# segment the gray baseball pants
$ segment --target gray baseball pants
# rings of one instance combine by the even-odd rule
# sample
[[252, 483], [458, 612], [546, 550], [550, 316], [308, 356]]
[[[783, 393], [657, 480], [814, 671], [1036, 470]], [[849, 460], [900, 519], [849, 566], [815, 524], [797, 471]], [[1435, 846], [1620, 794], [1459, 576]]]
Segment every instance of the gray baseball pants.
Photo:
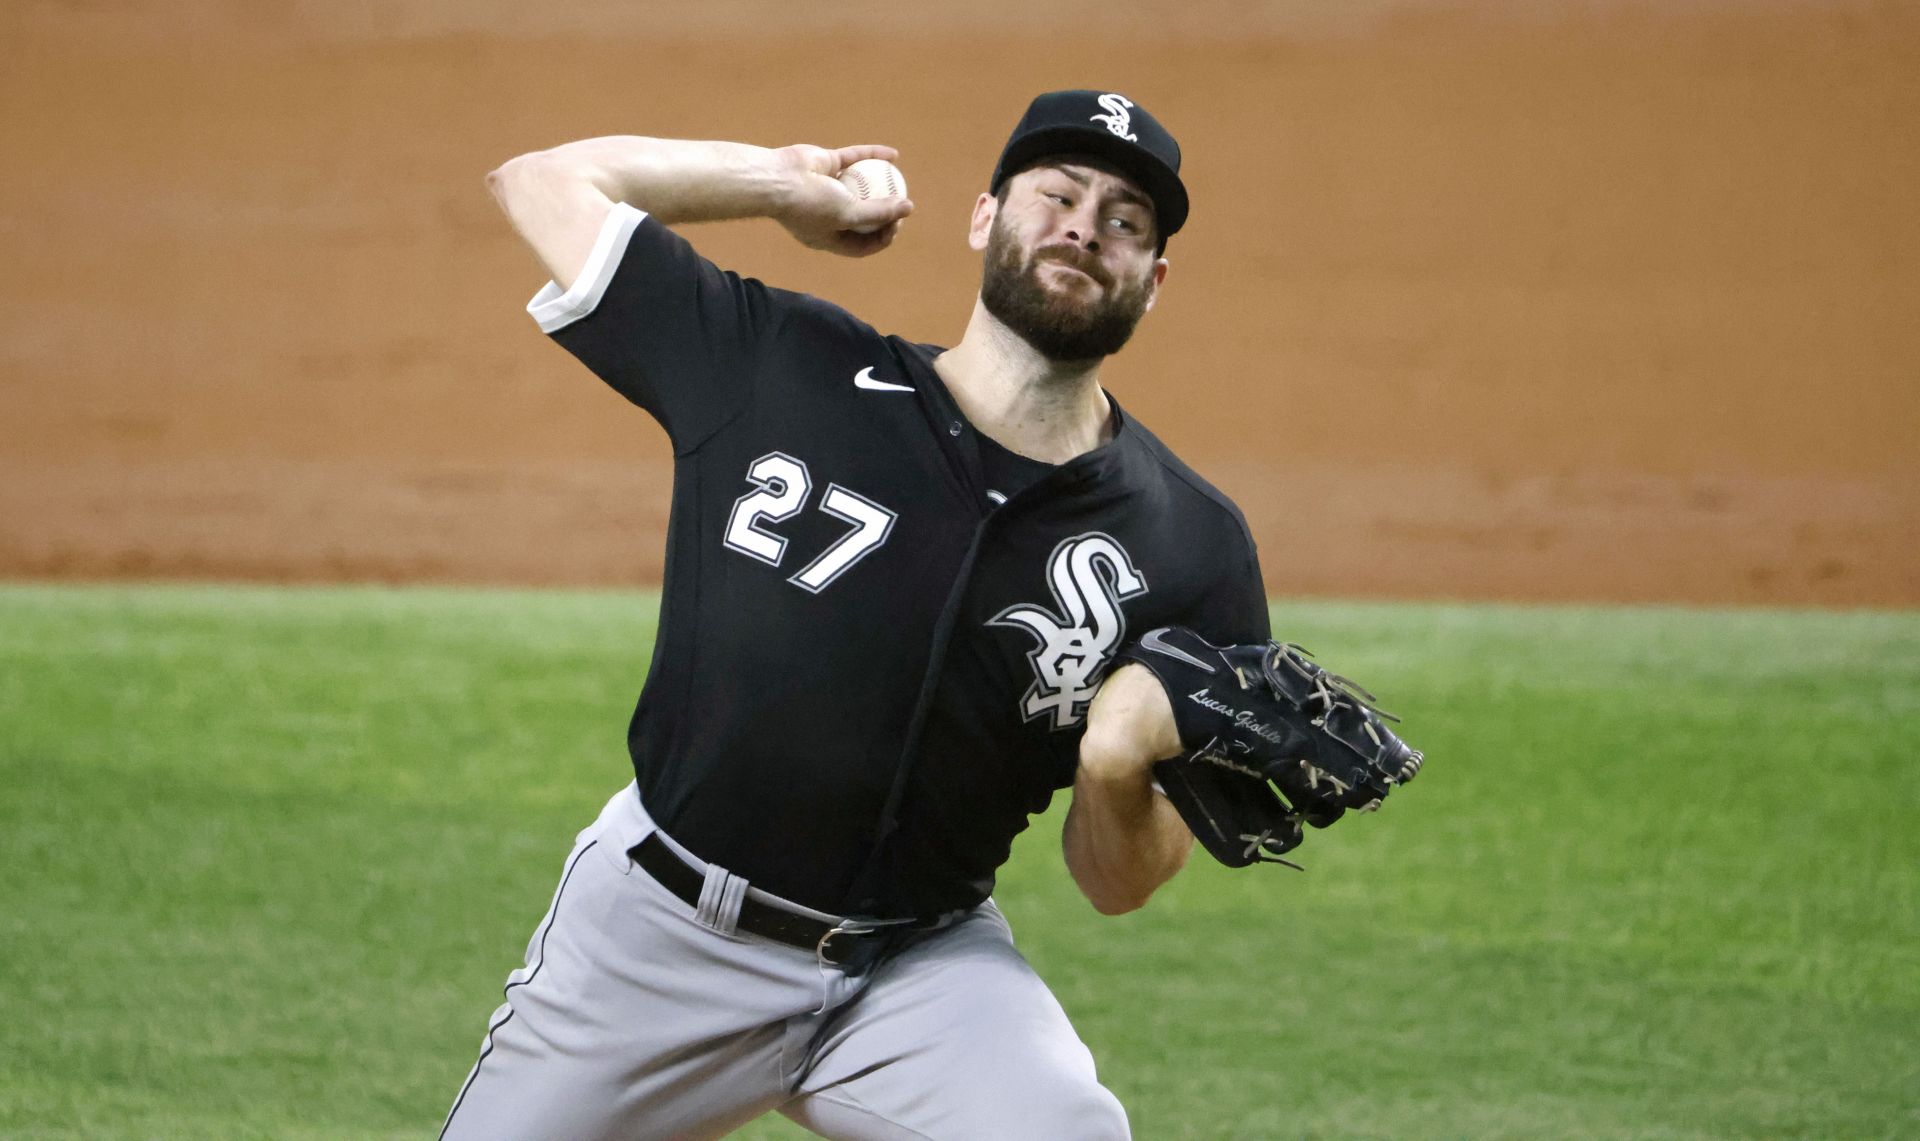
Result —
[[[685, 904], [629, 859], [627, 851], [656, 830], [631, 784], [578, 837], [549, 910], [529, 941], [525, 966], [512, 972], [473, 1069], [460, 1091], [441, 1134], [443, 1141], [635, 1141], [718, 1137], [774, 1109], [819, 1135], [853, 1141], [912, 1139], [943, 1141], [1103, 1141], [1130, 1136], [1123, 1109], [1096, 1078], [1094, 1062], [1058, 1003], [1013, 945], [1009, 926], [990, 900], [942, 929], [918, 934], [864, 975], [851, 976], [807, 951], [733, 931], [742, 882], [710, 867], [700, 909]], [[662, 834], [695, 867], [705, 866]]]

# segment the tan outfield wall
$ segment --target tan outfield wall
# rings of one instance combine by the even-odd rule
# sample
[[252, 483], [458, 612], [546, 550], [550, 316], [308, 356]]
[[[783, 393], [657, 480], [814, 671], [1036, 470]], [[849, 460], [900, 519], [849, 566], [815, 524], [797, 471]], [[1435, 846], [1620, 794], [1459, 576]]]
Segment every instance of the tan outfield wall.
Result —
[[887, 256], [853, 263], [803, 251], [767, 222], [702, 228], [692, 238], [720, 263], [839, 301], [882, 327], [934, 342], [958, 336], [978, 275], [963, 223], [1006, 131], [1032, 92], [1064, 85], [1123, 89], [1182, 137], [1195, 207], [1160, 306], [1107, 376], [1122, 401], [1246, 507], [1276, 594], [1920, 605], [1920, 137], [1920, 10], [1909, 4], [1799, 0], [1728, 2], [1157, 4], [790, 5], [764, 0], [695, 5], [422, 0], [358, 6], [218, 0], [116, 5], [14, 0], [0, 14], [7, 64], [0, 72], [0, 244], [0, 576], [629, 583], [658, 577], [668, 455], [659, 432], [541, 338], [520, 307], [543, 279], [483, 193], [482, 174], [513, 153], [593, 133], [634, 132], [776, 143], [882, 141], [900, 146], [919, 212]]

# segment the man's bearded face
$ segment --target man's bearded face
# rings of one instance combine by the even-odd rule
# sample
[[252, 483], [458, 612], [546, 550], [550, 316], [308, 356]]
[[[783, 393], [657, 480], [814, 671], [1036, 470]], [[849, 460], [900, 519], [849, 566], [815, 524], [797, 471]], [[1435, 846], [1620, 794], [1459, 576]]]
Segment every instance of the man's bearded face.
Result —
[[[996, 215], [990, 231], [983, 271], [981, 299], [988, 312], [1029, 343], [1041, 355], [1053, 361], [1079, 361], [1111, 356], [1127, 342], [1148, 306], [1151, 273], [1116, 286], [1114, 277], [1095, 254], [1071, 244], [1044, 246], [1026, 258], [1011, 227]], [[1051, 288], [1041, 281], [1042, 264], [1051, 261], [1063, 263], [1089, 275], [1101, 288], [1098, 297], [1082, 291]]]

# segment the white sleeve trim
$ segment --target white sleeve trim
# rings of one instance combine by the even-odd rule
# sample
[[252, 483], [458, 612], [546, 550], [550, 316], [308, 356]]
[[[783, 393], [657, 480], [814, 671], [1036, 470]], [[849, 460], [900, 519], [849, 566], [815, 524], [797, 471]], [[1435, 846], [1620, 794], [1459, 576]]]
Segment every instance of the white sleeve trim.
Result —
[[526, 304], [527, 312], [535, 319], [543, 333], [551, 334], [590, 314], [597, 308], [618, 266], [633, 232], [647, 214], [625, 203], [616, 203], [607, 216], [586, 261], [571, 287], [564, 292], [551, 280]]

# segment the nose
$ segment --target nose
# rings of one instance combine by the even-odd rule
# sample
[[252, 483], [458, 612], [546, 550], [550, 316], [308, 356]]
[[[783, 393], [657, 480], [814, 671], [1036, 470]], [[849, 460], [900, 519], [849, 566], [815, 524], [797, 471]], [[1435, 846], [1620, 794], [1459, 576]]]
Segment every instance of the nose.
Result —
[[1064, 235], [1067, 240], [1092, 252], [1098, 252], [1100, 248], [1098, 221], [1098, 205], [1088, 196], [1065, 217]]

